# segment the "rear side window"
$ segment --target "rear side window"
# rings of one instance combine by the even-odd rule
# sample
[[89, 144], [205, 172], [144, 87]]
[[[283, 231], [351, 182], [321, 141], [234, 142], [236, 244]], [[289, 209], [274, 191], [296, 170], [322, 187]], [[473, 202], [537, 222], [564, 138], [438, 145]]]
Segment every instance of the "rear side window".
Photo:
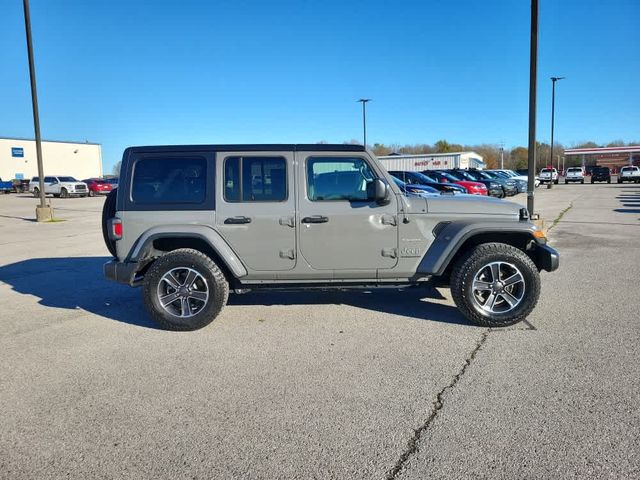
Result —
[[176, 203], [181, 204], [198, 204], [204, 202], [206, 195], [206, 175], [207, 163], [205, 158], [195, 156], [174, 158], [168, 157], [157, 158], [149, 157], [140, 159], [134, 163], [131, 196], [133, 203], [150, 204]]
[[285, 201], [287, 197], [286, 160], [282, 157], [242, 157], [226, 157], [224, 165], [224, 197], [227, 202], [278, 202]]

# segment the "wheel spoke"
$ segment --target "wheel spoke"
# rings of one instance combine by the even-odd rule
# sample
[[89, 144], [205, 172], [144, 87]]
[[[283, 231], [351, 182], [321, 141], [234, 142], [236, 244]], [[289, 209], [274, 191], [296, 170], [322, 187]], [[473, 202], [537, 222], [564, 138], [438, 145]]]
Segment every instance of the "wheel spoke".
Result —
[[197, 300], [202, 302], [206, 302], [208, 296], [207, 292], [197, 291], [193, 291], [189, 294], [188, 298]]
[[170, 304], [174, 302], [179, 298], [180, 298], [179, 293], [175, 292], [164, 296], [160, 297], [160, 301], [163, 307], [165, 307]]
[[182, 285], [188, 288], [191, 288], [198, 277], [198, 273], [193, 270], [189, 270], [184, 282]]
[[495, 282], [500, 280], [500, 273], [499, 264], [497, 263], [492, 263], [491, 265], [490, 263], [490, 268], [492, 276], [492, 280]]
[[519, 303], [519, 300], [514, 296], [510, 293], [506, 291], [503, 291], [500, 295], [509, 305], [512, 309], [513, 308]]
[[492, 287], [490, 282], [481, 281], [479, 280], [475, 280], [473, 284], [473, 289], [475, 290], [484, 291], [488, 291], [492, 290]]
[[190, 316], [192, 315], [192, 311], [189, 302], [188, 298], [182, 296], [181, 301], [181, 316], [186, 317]]
[[173, 274], [173, 272], [169, 272], [169, 273], [163, 276], [162, 280], [169, 284], [172, 288], [177, 290], [179, 288], [180, 284]]
[[503, 281], [503, 283], [505, 287], [513, 285], [524, 281], [523, 277], [520, 272], [517, 272], [512, 275]]
[[497, 297], [493, 292], [491, 292], [484, 303], [483, 307], [491, 311], [493, 311]]

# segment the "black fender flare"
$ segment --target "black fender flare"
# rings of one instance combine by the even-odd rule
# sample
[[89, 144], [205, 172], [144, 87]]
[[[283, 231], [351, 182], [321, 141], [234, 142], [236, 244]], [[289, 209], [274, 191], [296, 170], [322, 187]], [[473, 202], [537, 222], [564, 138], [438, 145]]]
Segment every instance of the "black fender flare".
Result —
[[533, 236], [538, 229], [534, 224], [526, 221], [471, 221], [454, 221], [447, 223], [442, 227], [435, 229], [435, 238], [422, 259], [417, 269], [419, 274], [438, 276], [443, 274], [464, 243], [475, 236], [491, 234], [505, 236], [510, 234], [525, 235], [538, 245], [544, 245], [546, 241]]
[[239, 258], [220, 234], [213, 229], [203, 225], [165, 225], [151, 228], [144, 232], [135, 243], [128, 254], [125, 263], [130, 262], [139, 262], [145, 260], [152, 249], [154, 241], [161, 238], [197, 238], [207, 243], [216, 253], [228, 269], [237, 279], [246, 276], [248, 273], [246, 268]]

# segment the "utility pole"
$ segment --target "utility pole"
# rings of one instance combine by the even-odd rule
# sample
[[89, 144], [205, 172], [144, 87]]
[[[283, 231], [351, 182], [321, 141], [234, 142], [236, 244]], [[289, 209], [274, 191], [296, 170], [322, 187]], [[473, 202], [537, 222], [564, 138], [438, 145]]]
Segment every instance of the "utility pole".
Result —
[[357, 101], [361, 103], [362, 103], [363, 126], [363, 144], [366, 150], [367, 145], [366, 130], [366, 103], [367, 103], [373, 99], [362, 98]]
[[500, 152], [501, 170], [504, 170], [504, 143], [501, 143], [500, 150]]
[[[552, 100], [551, 123], [551, 134], [550, 157], [550, 163], [552, 169], [553, 167], [554, 140], [554, 128], [555, 106], [555, 86], [556, 82], [565, 78], [566, 77], [551, 77], [552, 85]], [[553, 181], [548, 182], [548, 188], [552, 188]]]
[[528, 171], [527, 206], [530, 217], [534, 217], [535, 169], [536, 147], [536, 104], [537, 82], [537, 58], [538, 36], [538, 0], [532, 0], [531, 5], [530, 53], [530, 75], [529, 98], [529, 124], [528, 147]]
[[23, 0], [26, 35], [28, 55], [32, 102], [35, 136], [40, 198], [40, 204], [36, 209], [36, 218], [38, 222], [52, 220], [52, 209], [46, 203], [45, 197], [44, 180], [41, 141], [38, 106], [34, 57], [33, 51], [31, 29], [29, 0]]

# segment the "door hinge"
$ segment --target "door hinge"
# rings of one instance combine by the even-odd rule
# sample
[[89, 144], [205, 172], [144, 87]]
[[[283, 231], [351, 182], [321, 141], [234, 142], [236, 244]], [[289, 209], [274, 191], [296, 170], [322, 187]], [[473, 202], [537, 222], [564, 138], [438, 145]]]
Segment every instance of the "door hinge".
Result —
[[382, 224], [396, 226], [397, 224], [397, 217], [394, 215], [382, 215], [381, 220]]
[[280, 217], [279, 222], [280, 225], [284, 226], [295, 227], [295, 221], [294, 217], [290, 216], [286, 217]]
[[293, 249], [282, 249], [284, 250], [280, 250], [279, 254], [280, 258], [287, 259], [295, 259], [295, 254]]
[[397, 258], [397, 249], [395, 248], [387, 248], [382, 250], [382, 256], [387, 257], [393, 258]]

